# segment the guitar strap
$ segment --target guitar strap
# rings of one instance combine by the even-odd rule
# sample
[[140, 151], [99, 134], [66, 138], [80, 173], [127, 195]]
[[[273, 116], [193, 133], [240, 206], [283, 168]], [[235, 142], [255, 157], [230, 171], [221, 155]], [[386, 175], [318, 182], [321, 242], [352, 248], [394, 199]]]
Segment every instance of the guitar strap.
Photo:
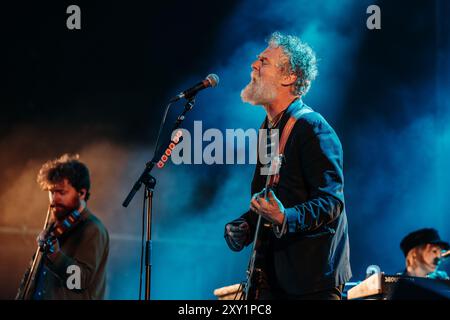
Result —
[[[300, 108], [293, 112], [293, 113], [288, 120], [285, 125], [282, 132], [278, 147], [278, 151], [277, 155], [283, 155], [286, 144], [294, 126], [297, 121], [304, 115], [314, 111], [310, 108], [304, 104]], [[279, 171], [276, 174], [271, 176], [269, 185], [274, 186], [278, 185], [280, 177]], [[261, 128], [263, 128], [266, 122], [266, 119], [262, 124]]]

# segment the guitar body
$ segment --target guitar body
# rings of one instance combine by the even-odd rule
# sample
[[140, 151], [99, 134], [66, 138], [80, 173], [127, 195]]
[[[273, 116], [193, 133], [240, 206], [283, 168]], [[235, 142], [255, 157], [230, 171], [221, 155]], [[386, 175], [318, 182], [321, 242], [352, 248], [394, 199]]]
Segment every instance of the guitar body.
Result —
[[247, 273], [247, 279], [245, 287], [245, 300], [260, 300], [260, 292], [266, 281], [266, 274], [264, 261], [265, 255], [264, 249], [266, 245], [268, 229], [270, 228], [270, 223], [266, 220], [260, 216], [258, 216], [258, 221], [257, 226], [259, 225], [258, 231], [254, 241], [254, 248], [252, 252], [252, 255]]

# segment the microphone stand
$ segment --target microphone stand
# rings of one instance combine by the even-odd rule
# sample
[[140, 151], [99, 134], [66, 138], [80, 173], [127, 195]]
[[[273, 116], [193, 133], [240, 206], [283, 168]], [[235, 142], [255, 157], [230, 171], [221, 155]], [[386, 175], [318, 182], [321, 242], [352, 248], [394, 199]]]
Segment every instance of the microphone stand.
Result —
[[[152, 160], [146, 163], [145, 168], [122, 204], [125, 207], [127, 207], [142, 184], [145, 186], [144, 194], [143, 213], [145, 216], [143, 221], [146, 221], [146, 232], [145, 255], [145, 300], [150, 300], [151, 282], [152, 258], [152, 240], [151, 236], [152, 226], [152, 217], [153, 211], [152, 209], [154, 190], [156, 183], [156, 179], [150, 173], [159, 160], [170, 143], [170, 136], [167, 144], [162, 144], [160, 148], [157, 146]], [[174, 124], [171, 132], [173, 132], [180, 127], [185, 118], [187, 112], [193, 108], [195, 103], [195, 96], [191, 96], [187, 101], [181, 114], [177, 118]], [[139, 295], [139, 299], [141, 299], [141, 295]]]

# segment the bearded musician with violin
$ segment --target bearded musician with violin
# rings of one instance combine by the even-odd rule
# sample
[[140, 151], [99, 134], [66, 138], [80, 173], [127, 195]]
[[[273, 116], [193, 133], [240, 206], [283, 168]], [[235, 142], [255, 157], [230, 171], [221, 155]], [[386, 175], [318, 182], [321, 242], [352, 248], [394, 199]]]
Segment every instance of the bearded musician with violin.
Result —
[[39, 235], [37, 239], [38, 247], [30, 265], [21, 282], [16, 299], [26, 300], [103, 299], [105, 294], [106, 276], [106, 266], [109, 250], [109, 236], [107, 230], [100, 220], [86, 207], [90, 194], [90, 180], [89, 171], [86, 165], [78, 160], [78, 156], [71, 156], [66, 154], [59, 158], [45, 163], [40, 170], [37, 180], [43, 190], [48, 191], [50, 204], [43, 231]]

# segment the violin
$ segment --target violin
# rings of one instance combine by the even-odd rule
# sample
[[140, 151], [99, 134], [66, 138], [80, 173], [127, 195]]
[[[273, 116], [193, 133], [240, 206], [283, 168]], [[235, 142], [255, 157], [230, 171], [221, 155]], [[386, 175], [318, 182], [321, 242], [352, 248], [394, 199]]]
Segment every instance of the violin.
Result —
[[54, 222], [50, 223], [50, 216], [51, 206], [49, 206], [46, 217], [43, 230], [47, 230], [43, 233], [46, 235], [44, 240], [39, 242], [38, 247], [35, 253], [29, 270], [26, 274], [19, 289], [16, 299], [19, 300], [31, 300], [34, 292], [35, 282], [38, 274], [39, 274], [42, 264], [42, 258], [51, 251], [54, 240], [62, 236], [74, 228], [82, 219], [81, 213], [77, 210], [72, 211], [61, 223]]

